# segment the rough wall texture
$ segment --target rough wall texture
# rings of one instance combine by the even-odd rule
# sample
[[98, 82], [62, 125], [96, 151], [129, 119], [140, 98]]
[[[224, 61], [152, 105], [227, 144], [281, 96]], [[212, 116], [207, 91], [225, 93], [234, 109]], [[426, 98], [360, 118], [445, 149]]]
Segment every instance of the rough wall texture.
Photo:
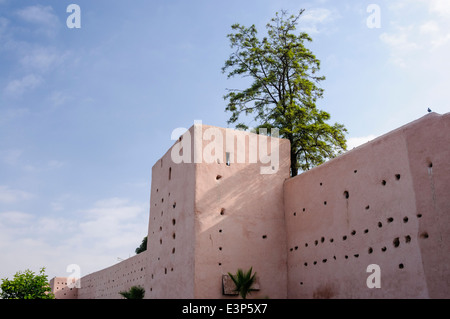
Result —
[[77, 299], [78, 297], [78, 290], [72, 283], [72, 281], [68, 280], [68, 277], [55, 277], [51, 279], [49, 284], [51, 289], [54, 294], [56, 299]]
[[[219, 136], [227, 136], [235, 141], [220, 149], [213, 163], [196, 164], [195, 216], [196, 230], [195, 259], [195, 298], [237, 298], [222, 295], [222, 276], [229, 272], [234, 274], [240, 268], [247, 271], [252, 266], [259, 279], [259, 291], [253, 292], [252, 297], [287, 298], [286, 245], [283, 196], [283, 182], [289, 175], [289, 141], [277, 139], [280, 163], [272, 163], [271, 174], [260, 174], [262, 168], [269, 164], [260, 163], [249, 163], [249, 155], [259, 154], [260, 142], [266, 139], [268, 153], [272, 149], [271, 138], [264, 136], [258, 136], [258, 144], [249, 140], [254, 134], [226, 129], [222, 129], [203, 126], [203, 131], [214, 129]], [[242, 152], [247, 158], [240, 163], [238, 157]], [[203, 139], [203, 150], [210, 144], [208, 140]], [[229, 152], [230, 164], [226, 163], [226, 152]]]
[[[172, 148], [152, 167], [152, 178], [149, 225], [147, 250], [149, 255], [145, 286], [146, 290], [146, 298], [194, 298], [194, 247], [195, 243], [194, 222], [195, 166], [190, 163], [172, 163]], [[192, 138], [189, 132], [183, 136], [192, 146]]]
[[[405, 298], [450, 297], [449, 286], [448, 247], [450, 200], [449, 178], [450, 174], [450, 114], [442, 115], [431, 114], [374, 140], [331, 161], [285, 182], [285, 212], [288, 248], [288, 298]], [[381, 272], [381, 289], [368, 289], [366, 282], [369, 275], [366, 271], [369, 264], [379, 264]]]
[[144, 252], [134, 256], [105, 269], [92, 273], [81, 278], [80, 283], [81, 288], [78, 289], [78, 299], [118, 299], [123, 298], [119, 293], [119, 292], [128, 290], [131, 286], [144, 286], [145, 276], [145, 270], [148, 265], [147, 260], [147, 254]]
[[[119, 292], [138, 284], [146, 289], [145, 298], [238, 298], [224, 293], [222, 282], [225, 274], [252, 267], [257, 272], [259, 289], [252, 297], [289, 298], [450, 298], [449, 242], [450, 186], [450, 113], [442, 115], [433, 113], [378, 138], [320, 166], [289, 180], [289, 142], [248, 133], [201, 125], [192, 126], [153, 167], [148, 235], [148, 250], [113, 266], [81, 278], [81, 287], [68, 298], [120, 298]], [[381, 288], [367, 288], [366, 281], [370, 274], [366, 268], [373, 263], [380, 266]], [[272, 146], [279, 144], [279, 162], [260, 158], [261, 149], [271, 156]], [[267, 170], [272, 174], [261, 174], [261, 169]], [[257, 137], [265, 143], [254, 143]]]

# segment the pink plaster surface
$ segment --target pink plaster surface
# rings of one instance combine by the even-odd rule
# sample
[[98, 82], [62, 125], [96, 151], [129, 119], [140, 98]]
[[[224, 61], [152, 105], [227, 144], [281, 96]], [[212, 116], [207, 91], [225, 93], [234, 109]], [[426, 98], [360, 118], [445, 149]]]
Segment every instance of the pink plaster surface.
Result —
[[[339, 157], [287, 181], [285, 185], [285, 211], [287, 240], [289, 249], [288, 258], [288, 298], [450, 298], [449, 268], [450, 164], [450, 114], [441, 115], [430, 114], [416, 121], [380, 137]], [[368, 264], [379, 264], [381, 272], [381, 288], [369, 289], [365, 282], [369, 275], [366, 271]]]
[[[250, 161], [258, 146], [249, 143], [255, 134], [204, 125], [191, 127], [152, 168], [152, 179], [147, 251], [110, 267], [81, 278], [81, 287], [72, 298], [122, 298], [118, 293], [135, 285], [142, 285], [146, 291], [145, 298], [239, 298], [223, 294], [222, 275], [253, 267], [258, 277], [259, 290], [250, 296], [257, 298], [450, 298], [449, 283], [450, 143], [450, 113], [442, 115], [431, 113], [296, 177], [289, 179], [289, 141], [261, 136], [270, 145], [279, 143], [279, 163], [272, 166], [273, 174], [261, 174], [261, 168], [270, 169], [272, 164]], [[366, 271], [369, 264], [379, 264], [381, 272], [381, 288], [367, 288], [366, 281], [370, 274]], [[211, 143], [211, 131], [223, 136], [228, 135], [236, 142], [233, 146]], [[238, 140], [245, 141], [244, 163], [237, 162], [242, 150], [237, 150]], [[184, 156], [190, 163], [173, 163], [173, 153]], [[206, 150], [213, 155], [208, 162], [197, 160]], [[226, 162], [226, 152], [233, 158], [229, 166]], [[217, 146], [214, 152], [210, 152], [213, 144]]]

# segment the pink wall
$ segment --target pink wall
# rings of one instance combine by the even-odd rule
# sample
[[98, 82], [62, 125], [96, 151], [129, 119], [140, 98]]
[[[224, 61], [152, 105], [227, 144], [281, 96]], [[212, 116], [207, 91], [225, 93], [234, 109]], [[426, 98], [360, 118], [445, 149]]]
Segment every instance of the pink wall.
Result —
[[[134, 285], [142, 285], [146, 291], [145, 298], [239, 298], [222, 294], [222, 275], [251, 267], [257, 272], [260, 290], [251, 297], [263, 298], [448, 298], [450, 294], [448, 280], [450, 276], [449, 265], [450, 161], [450, 113], [442, 115], [431, 113], [294, 178], [289, 179], [289, 141], [258, 136], [268, 144], [266, 151], [279, 144], [278, 162], [251, 162], [263, 147], [253, 143], [256, 134], [202, 125], [193, 125], [152, 168], [152, 179], [147, 251], [107, 268], [81, 278], [81, 287], [78, 291], [78, 298], [121, 298], [119, 291], [127, 290]], [[381, 288], [367, 288], [366, 281], [370, 274], [366, 268], [371, 264], [379, 264], [381, 272]], [[261, 174], [261, 168], [268, 169], [271, 174]], [[227, 152], [232, 160], [229, 166], [226, 162]], [[233, 144], [227, 144], [226, 135]], [[186, 162], [178, 163], [181, 158]]]
[[146, 274], [146, 298], [194, 298], [194, 247], [195, 243], [194, 228], [194, 206], [195, 180], [195, 165], [188, 163], [173, 164], [171, 157], [172, 148], [152, 167], [152, 178], [148, 240], [148, 266]]
[[146, 251], [142, 253], [134, 256], [118, 263], [112, 266], [82, 277], [80, 281], [81, 288], [78, 289], [78, 299], [120, 299], [124, 298], [118, 293], [121, 291], [127, 291], [132, 286], [144, 286], [146, 266], [148, 268], [147, 256]]
[[[237, 138], [233, 147], [223, 147], [217, 156], [219, 160], [209, 164], [196, 164], [196, 181], [195, 220], [196, 234], [195, 257], [195, 298], [238, 298], [222, 295], [222, 276], [230, 272], [234, 274], [240, 268], [247, 271], [251, 266], [259, 278], [260, 290], [253, 293], [252, 297], [287, 298], [286, 283], [286, 245], [283, 196], [283, 182], [289, 175], [289, 141], [278, 139], [280, 163], [275, 164], [273, 174], [261, 174], [260, 168], [268, 165], [260, 162], [256, 164], [248, 163], [249, 154], [255, 154], [258, 147], [250, 148], [248, 137], [244, 148], [238, 149]], [[226, 129], [213, 128], [221, 132], [221, 136], [255, 136], [254, 134]], [[240, 152], [245, 152], [245, 163], [238, 163], [236, 155]], [[234, 161], [228, 166], [224, 161], [227, 151]], [[257, 138], [268, 140], [268, 149], [271, 149], [270, 138], [262, 135]], [[203, 150], [211, 142], [203, 140]], [[203, 125], [203, 131], [212, 128]]]
[[78, 289], [72, 286], [70, 282], [68, 282], [68, 278], [66, 277], [55, 277], [50, 280], [50, 287], [55, 296], [55, 299], [77, 299], [78, 297]]
[[[449, 182], [450, 134], [449, 115], [430, 114], [416, 121], [380, 137], [337, 158], [285, 182], [285, 215], [287, 228], [288, 256], [288, 298], [414, 298], [449, 297], [448, 238], [450, 203]], [[379, 264], [381, 272], [381, 288], [369, 289], [365, 283], [370, 273], [366, 272], [368, 264]], [[433, 162], [432, 173], [429, 167], [429, 162]]]

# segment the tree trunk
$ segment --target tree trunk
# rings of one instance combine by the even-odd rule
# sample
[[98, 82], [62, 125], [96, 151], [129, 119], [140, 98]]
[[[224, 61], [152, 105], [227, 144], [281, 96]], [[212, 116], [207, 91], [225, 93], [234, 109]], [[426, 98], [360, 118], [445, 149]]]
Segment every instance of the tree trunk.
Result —
[[[291, 149], [293, 148], [291, 146], [290, 158], [291, 164], [290, 162], [291, 173], [291, 177], [297, 176], [298, 174], [298, 163], [296, 154], [295, 150]], [[291, 144], [292, 146], [292, 141]]]

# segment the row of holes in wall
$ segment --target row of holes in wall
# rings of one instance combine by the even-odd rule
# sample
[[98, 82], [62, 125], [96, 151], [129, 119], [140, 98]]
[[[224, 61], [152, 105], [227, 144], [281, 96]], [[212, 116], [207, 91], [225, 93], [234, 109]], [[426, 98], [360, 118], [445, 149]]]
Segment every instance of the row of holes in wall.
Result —
[[111, 270], [107, 269], [81, 278], [82, 282], [81, 288], [78, 289], [78, 294], [79, 298], [88, 298], [93, 296], [94, 298], [105, 297], [112, 297], [117, 295], [119, 291], [126, 290], [130, 284], [143, 284], [145, 277], [145, 264], [146, 258], [138, 258], [137, 262], [120, 264], [115, 265]]
[[[347, 240], [347, 238], [351, 235], [351, 236], [355, 236], [357, 234], [357, 230], [352, 230], [350, 234], [350, 235], [343, 235], [342, 238], [343, 241]], [[321, 238], [314, 241], [314, 245], [316, 246], [320, 243], [324, 243], [325, 242], [325, 238], [323, 235]], [[386, 219], [386, 223], [389, 224], [395, 221], [393, 217], [390, 217]], [[377, 228], [383, 228], [383, 224], [380, 220], [377, 224]], [[289, 249], [291, 252], [295, 250], [298, 250], [299, 246], [296, 246]], [[409, 220], [409, 218], [405, 216], [403, 219], [403, 223], [407, 223]], [[369, 229], [367, 228], [365, 229], [364, 229], [362, 233], [364, 234], [368, 234], [369, 233]], [[334, 238], [330, 238], [329, 240], [332, 244], [335, 240]], [[306, 247], [310, 246], [308, 242], [307, 241], [304, 245]], [[418, 213], [417, 218], [421, 218], [423, 214], [419, 214]], [[423, 237], [427, 236], [427, 232], [424, 232], [421, 236], [423, 235]]]
[[[397, 237], [393, 239], [392, 244], [394, 248], [395, 249], [399, 247], [400, 247], [400, 241], [401, 241], [400, 237]], [[315, 260], [311, 263], [314, 267], [315, 266], [321, 263], [323, 264], [327, 263], [329, 259], [325, 258], [320, 261], [316, 260]], [[358, 258], [360, 257], [360, 253], [354, 253], [353, 256], [345, 255], [344, 254], [344, 259], [347, 260], [352, 257], [354, 258]], [[410, 235], [406, 235], [405, 237], [404, 235], [404, 243], [408, 245], [411, 241], [411, 237]], [[374, 247], [369, 247], [367, 250], [367, 254], [369, 255], [373, 254], [376, 250]], [[403, 262], [398, 264], [398, 269], [403, 270], [405, 267], [405, 262]], [[385, 246], [381, 246], [383, 247], [378, 247], [381, 252], [383, 253], [387, 251], [387, 247]], [[428, 238], [428, 234], [425, 232], [420, 235], [420, 238], [424, 238], [424, 239]], [[330, 260], [335, 262], [338, 258], [334, 254]], [[308, 262], [304, 262], [303, 265], [306, 269], [310, 264]], [[305, 283], [303, 281], [299, 281], [300, 285], [302, 285]]]
[[[345, 199], [349, 199], [350, 195], [350, 192], [347, 190], [346, 189], [343, 193], [343, 198]], [[400, 174], [396, 174], [395, 177], [396, 180], [400, 180], [401, 176]], [[387, 183], [386, 180], [382, 180], [381, 183], [382, 186], [386, 186]], [[370, 205], [366, 205], [364, 209], [368, 210], [370, 209]], [[328, 203], [329, 202], [325, 201], [324, 200], [323, 205], [327, 205]], [[293, 212], [293, 216], [297, 216], [297, 212]], [[305, 212], [306, 212], [306, 208], [303, 208], [302, 211]], [[323, 184], [321, 181], [320, 186], [324, 185]], [[358, 170], [353, 171], [356, 173], [357, 171]]]
[[[393, 238], [392, 245], [395, 249], [396, 248], [400, 247], [401, 239], [400, 237]], [[411, 241], [411, 237], [410, 235], [406, 235], [405, 237], [404, 235], [404, 243], [408, 245]], [[429, 237], [428, 233], [424, 232], [419, 236], [419, 237], [423, 239], [429, 238]], [[368, 247], [367, 252], [368, 255], [372, 254], [375, 251], [373, 247]], [[386, 252], [388, 248], [387, 246], [383, 246], [378, 249], [382, 252]], [[357, 258], [361, 255], [358, 253], [354, 253], [352, 257]], [[323, 260], [322, 258], [322, 263], [326, 263], [329, 259], [325, 258]], [[344, 255], [344, 259], [349, 259], [350, 255]], [[337, 261], [337, 259], [336, 255], [333, 255], [332, 259]], [[312, 264], [315, 265], [319, 262], [315, 259]], [[304, 262], [304, 266], [306, 267], [308, 266], [308, 262]]]
[[[170, 272], [174, 272], [174, 267], [169, 267], [165, 266], [167, 267], [161, 267], [161, 270], [164, 275], [166, 275]], [[159, 227], [159, 231], [161, 234], [165, 234], [170, 233], [170, 229], [167, 233], [161, 224]], [[176, 209], [177, 205], [176, 201], [173, 201], [170, 205], [174, 211]], [[176, 233], [174, 230], [171, 232], [171, 236], [172, 240], [176, 240]], [[172, 247], [170, 251], [170, 255], [174, 255], [176, 251], [176, 247]], [[172, 174], [172, 169], [173, 168], [169, 167], [169, 174], [168, 179], [171, 180]], [[171, 218], [171, 225], [174, 226], [176, 225], [176, 218]], [[164, 244], [163, 243], [163, 239], [164, 238], [160, 237], [159, 242], [160, 245]], [[164, 210], [162, 210], [161, 213], [161, 219], [164, 215]], [[151, 279], [154, 279], [154, 275], [153, 272], [150, 276]], [[161, 198], [161, 202], [163, 205], [164, 201], [164, 197]], [[157, 257], [157, 261], [161, 261], [161, 257]], [[153, 288], [151, 285], [150, 290], [150, 292], [153, 292]], [[154, 204], [154, 206], [157, 206], [157, 200]], [[159, 190], [157, 187], [156, 191], [158, 194]], [[168, 196], [169, 198], [171, 194], [169, 191]], [[154, 216], [153, 220], [156, 220], [156, 216]], [[153, 230], [152, 234], [156, 233]]]

